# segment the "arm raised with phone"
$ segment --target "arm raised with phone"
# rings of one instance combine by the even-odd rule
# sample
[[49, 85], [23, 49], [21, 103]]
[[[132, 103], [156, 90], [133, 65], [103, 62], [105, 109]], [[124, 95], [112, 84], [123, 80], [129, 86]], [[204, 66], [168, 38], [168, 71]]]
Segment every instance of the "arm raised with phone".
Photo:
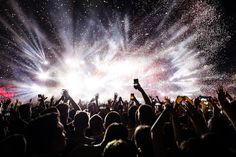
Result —
[[152, 104], [148, 96], [144, 90], [139, 83], [139, 80], [138, 79], [134, 79], [134, 88], [139, 91], [140, 91], [145, 102], [145, 104], [152, 106]]

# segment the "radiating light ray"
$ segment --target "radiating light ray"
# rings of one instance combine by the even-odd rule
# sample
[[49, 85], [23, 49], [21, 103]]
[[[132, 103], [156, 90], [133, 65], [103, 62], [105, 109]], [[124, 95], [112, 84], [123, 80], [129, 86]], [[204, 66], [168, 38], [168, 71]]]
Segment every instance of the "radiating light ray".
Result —
[[[222, 40], [227, 35], [227, 31], [220, 24], [220, 16], [215, 9], [214, 5], [210, 5], [203, 1], [197, 1], [186, 8], [186, 11], [181, 14], [177, 19], [172, 18], [177, 9], [181, 8], [183, 3], [188, 3], [184, 0], [178, 0], [168, 1], [164, 0], [161, 6], [145, 17], [140, 22], [131, 21], [128, 15], [122, 17], [118, 14], [114, 19], [108, 19], [108, 26], [106, 26], [98, 18], [92, 17], [87, 20], [86, 29], [81, 29], [79, 22], [74, 29], [72, 25], [74, 19], [66, 11], [66, 5], [61, 9], [51, 13], [51, 21], [56, 28], [62, 49], [58, 49], [54, 43], [43, 34], [40, 27], [26, 16], [16, 2], [12, 1], [12, 5], [22, 23], [25, 30], [12, 28], [7, 22], [0, 18], [0, 22], [4, 25], [9, 28], [9, 32], [13, 34], [15, 40], [11, 45], [16, 45], [11, 51], [18, 49], [19, 57], [25, 57], [25, 61], [17, 60], [11, 66], [17, 69], [24, 73], [19, 80], [13, 83], [19, 88], [17, 93], [21, 97], [27, 98], [38, 93], [49, 95], [57, 95], [61, 94], [61, 89], [68, 89], [70, 94], [74, 97], [88, 100], [98, 92], [103, 100], [112, 97], [113, 93], [117, 92], [125, 98], [129, 98], [129, 93], [134, 92], [132, 86], [132, 79], [139, 78], [142, 85], [147, 92], [154, 95], [158, 94], [171, 96], [182, 95], [205, 94], [203, 90], [214, 85], [210, 83], [201, 84], [206, 80], [210, 81], [215, 79], [220, 80], [221, 75], [214, 73], [214, 65], [207, 62], [208, 58], [223, 45], [228, 39]], [[65, 20], [61, 21], [57, 20], [59, 16], [65, 16]], [[46, 57], [51, 55], [53, 59]]]

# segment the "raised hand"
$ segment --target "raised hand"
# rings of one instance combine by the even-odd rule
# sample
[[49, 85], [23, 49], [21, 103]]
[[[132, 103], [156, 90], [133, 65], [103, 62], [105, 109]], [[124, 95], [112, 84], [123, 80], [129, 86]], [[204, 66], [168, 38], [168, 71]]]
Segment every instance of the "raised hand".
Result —
[[171, 101], [169, 97], [165, 96], [164, 99], [166, 104], [171, 104]]
[[217, 98], [213, 97], [209, 100], [209, 101], [213, 108], [213, 111], [214, 115], [220, 115], [221, 111], [220, 106], [219, 106]]
[[114, 93], [114, 100], [117, 100], [118, 94], [119, 93]]
[[[75, 110], [81, 110], [81, 107], [79, 105], [78, 106], [74, 100], [69, 94], [68, 90], [63, 89], [63, 92], [62, 97], [57, 101], [63, 100], [64, 98], [64, 102], [67, 102], [69, 99], [70, 103]], [[56, 103], [59, 104], [59, 103], [60, 102]]]
[[227, 99], [227, 95], [229, 95], [223, 88], [222, 86], [217, 89], [218, 99], [222, 108], [223, 111], [228, 118], [231, 122], [235, 130], [236, 130], [236, 111], [234, 107], [232, 105]]
[[53, 95], [50, 100], [50, 106], [54, 106], [53, 105], [55, 99]]
[[64, 89], [63, 90], [63, 94], [62, 94], [64, 102], [67, 102], [69, 100], [70, 96], [68, 92], [68, 90]]
[[220, 86], [217, 90], [218, 97], [219, 101], [223, 101], [226, 100], [227, 95], [228, 94], [224, 91], [223, 86]]
[[[145, 104], [152, 106], [153, 106], [148, 96], [141, 86], [138, 81], [134, 81], [134, 88], [140, 91], [142, 95], [145, 102]], [[135, 80], [137, 80], [136, 78]]]

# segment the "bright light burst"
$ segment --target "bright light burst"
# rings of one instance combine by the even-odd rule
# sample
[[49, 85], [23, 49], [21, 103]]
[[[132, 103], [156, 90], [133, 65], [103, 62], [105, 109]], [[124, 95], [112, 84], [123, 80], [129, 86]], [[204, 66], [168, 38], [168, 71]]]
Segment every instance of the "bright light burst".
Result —
[[[87, 19], [86, 29], [83, 29], [83, 33], [77, 31], [81, 28], [79, 24], [76, 25], [77, 29], [72, 30], [72, 18], [68, 18], [69, 15], [65, 12], [66, 8], [62, 9], [56, 14], [52, 14], [53, 23], [57, 29], [63, 50], [54, 45], [44, 34], [40, 27], [26, 16], [15, 2], [11, 3], [25, 29], [24, 30], [14, 29], [5, 21], [1, 19], [1, 23], [5, 25], [10, 33], [14, 36], [15, 43], [13, 44], [19, 53], [19, 57], [24, 59], [16, 60], [12, 67], [19, 70], [21, 75], [19, 79], [13, 83], [18, 87], [18, 95], [25, 98], [33, 97], [36, 93], [41, 93], [47, 95], [59, 95], [62, 89], [68, 89], [70, 94], [74, 97], [88, 100], [98, 92], [104, 100], [111, 97], [115, 91], [127, 99], [130, 92], [133, 92], [132, 83], [134, 78], [139, 78], [140, 82], [149, 94], [168, 95], [171, 97], [178, 95], [188, 95], [204, 93], [206, 89], [211, 88], [205, 81], [209, 81], [212, 86], [214, 80], [223, 77], [214, 71], [214, 64], [208, 63], [208, 59], [214, 56], [214, 52], [221, 48], [227, 40], [227, 33], [221, 23], [221, 15], [217, 11], [214, 5], [210, 5], [203, 1], [197, 1], [184, 7], [183, 4], [188, 4], [188, 1], [178, 0], [166, 3], [160, 3], [159, 7], [140, 21], [130, 20], [128, 15], [123, 17], [118, 14], [105, 26], [99, 19], [92, 17]], [[58, 21], [56, 16], [66, 16], [63, 21]], [[80, 33], [80, 37], [75, 36]], [[178, 11], [181, 7], [182, 11]]]

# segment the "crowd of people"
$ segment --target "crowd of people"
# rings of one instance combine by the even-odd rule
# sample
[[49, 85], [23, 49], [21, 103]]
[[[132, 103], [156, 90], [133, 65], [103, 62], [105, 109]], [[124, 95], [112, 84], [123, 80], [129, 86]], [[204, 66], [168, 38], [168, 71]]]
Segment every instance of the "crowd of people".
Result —
[[162, 100], [157, 97], [148, 96], [139, 83], [134, 86], [137, 91], [141, 93], [145, 103], [140, 103], [133, 93], [129, 101], [124, 101], [116, 94], [104, 104], [99, 104], [99, 95], [96, 95], [89, 103], [76, 103], [67, 90], [64, 91], [60, 99], [56, 100], [52, 97], [50, 101], [46, 101], [47, 97], [43, 95], [38, 95], [39, 98], [37, 104], [30, 101], [25, 104], [20, 104], [19, 101], [5, 100], [0, 103], [1, 110], [0, 115], [0, 156], [7, 156], [32, 157], [45, 157], [49, 156], [62, 157], [122, 157], [126, 156], [131, 157], [167, 157], [184, 156], [188, 157], [207, 156], [236, 156], [236, 101], [220, 86], [215, 93], [219, 97], [202, 96], [192, 99], [186, 96], [179, 96], [173, 101], [166, 97]]

